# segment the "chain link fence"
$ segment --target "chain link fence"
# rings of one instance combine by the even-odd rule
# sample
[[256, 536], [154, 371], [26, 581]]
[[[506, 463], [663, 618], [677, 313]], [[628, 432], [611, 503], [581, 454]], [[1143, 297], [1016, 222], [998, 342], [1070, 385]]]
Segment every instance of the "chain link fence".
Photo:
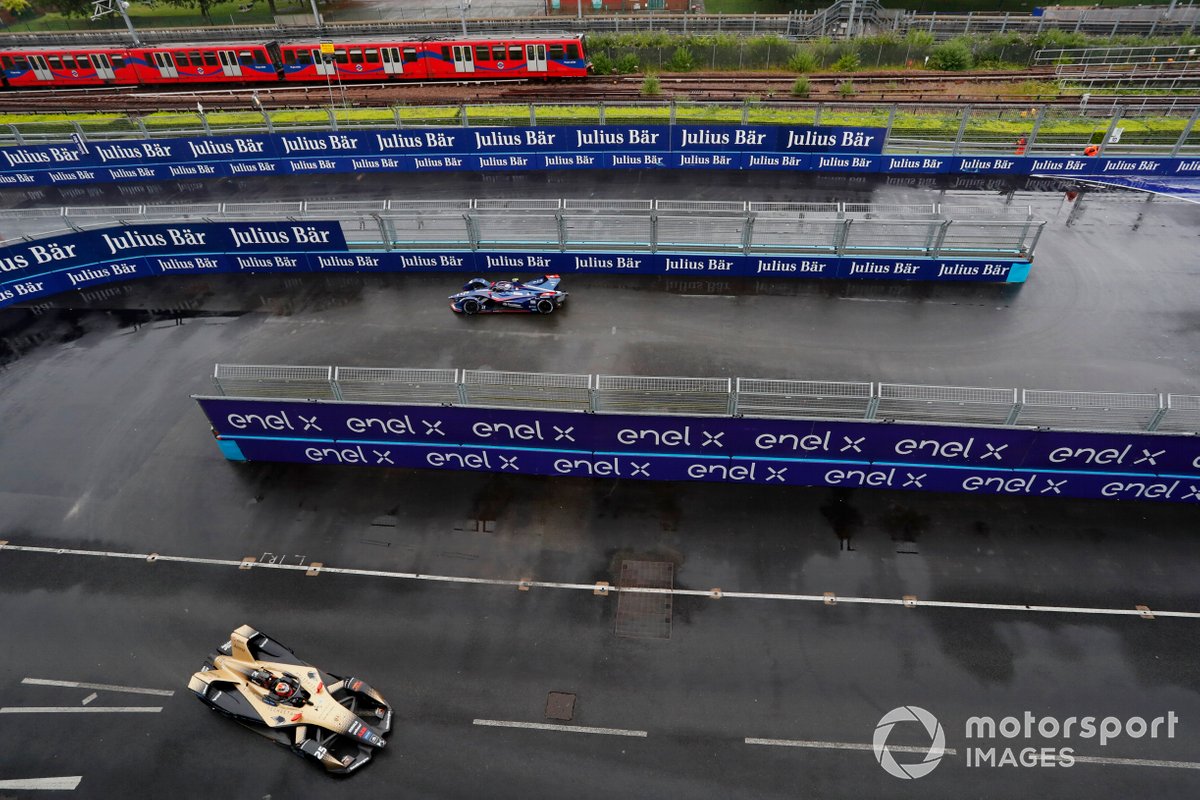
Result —
[[264, 366], [217, 364], [212, 378], [218, 393], [227, 397], [355, 400], [409, 404], [612, 413], [898, 422], [1094, 431], [1200, 433], [1200, 395], [1061, 391], [839, 381], [591, 375], [474, 370]]

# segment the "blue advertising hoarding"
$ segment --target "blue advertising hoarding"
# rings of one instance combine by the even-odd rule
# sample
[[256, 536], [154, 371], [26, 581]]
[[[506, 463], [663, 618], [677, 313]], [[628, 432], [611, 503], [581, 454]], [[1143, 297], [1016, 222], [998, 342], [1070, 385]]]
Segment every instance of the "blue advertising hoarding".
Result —
[[380, 404], [217, 398], [197, 398], [230, 459], [303, 463], [473, 470], [522, 474], [761, 483], [789, 485], [891, 488], [995, 494], [1136, 499], [1200, 502], [1200, 437], [1157, 434], [1128, 434], [879, 422], [603, 414]]
[[647, 168], [768, 169], [838, 173], [1044, 175], [1091, 177], [1117, 175], [1200, 175], [1200, 158], [958, 155], [883, 155], [886, 129], [827, 126], [748, 126], [685, 124], [521, 127], [405, 128], [382, 131], [253, 134], [133, 142], [12, 146], [0, 148], [0, 186], [39, 186], [105, 182], [374, 171], [447, 171]]
[[366, 272], [445, 272], [450, 273], [543, 272], [576, 274], [681, 275], [706, 278], [767, 276], [775, 277], [943, 281], [1022, 282], [1028, 277], [1030, 261], [1012, 258], [871, 258], [848, 256], [805, 256], [675, 253], [548, 252], [451, 250], [408, 252], [349, 249], [339, 223], [332, 221], [160, 224], [107, 228], [39, 240], [0, 249], [0, 307], [39, 299], [74, 289], [83, 290], [108, 282], [164, 275], [231, 273]]

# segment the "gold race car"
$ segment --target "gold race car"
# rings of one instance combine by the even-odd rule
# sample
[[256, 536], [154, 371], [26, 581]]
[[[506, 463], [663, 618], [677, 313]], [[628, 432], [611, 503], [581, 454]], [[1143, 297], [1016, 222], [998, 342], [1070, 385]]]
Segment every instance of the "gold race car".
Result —
[[192, 675], [187, 688], [213, 710], [235, 720], [301, 756], [319, 762], [330, 774], [348, 774], [369, 762], [375, 751], [385, 746], [385, 737], [391, 730], [392, 709], [377, 691], [356, 677], [343, 678], [324, 672], [297, 657], [291, 650], [245, 624], [233, 632], [229, 640], [207, 658], [200, 671]]

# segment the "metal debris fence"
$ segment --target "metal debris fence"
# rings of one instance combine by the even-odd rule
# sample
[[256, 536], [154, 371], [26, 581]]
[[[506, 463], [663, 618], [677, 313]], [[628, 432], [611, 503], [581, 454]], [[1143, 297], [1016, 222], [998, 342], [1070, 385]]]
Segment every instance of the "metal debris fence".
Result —
[[1114, 432], [1200, 433], [1200, 395], [1064, 391], [862, 382], [747, 378], [714, 378], [559, 374], [478, 370], [217, 364], [212, 379], [219, 394], [227, 397], [377, 402], [399, 404], [547, 410], [583, 413], [614, 413], [920, 423]]

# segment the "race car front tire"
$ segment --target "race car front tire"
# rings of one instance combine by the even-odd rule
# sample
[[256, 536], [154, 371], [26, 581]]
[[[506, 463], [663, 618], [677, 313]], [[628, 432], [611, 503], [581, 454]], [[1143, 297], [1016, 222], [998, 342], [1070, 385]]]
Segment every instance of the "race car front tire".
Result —
[[538, 301], [535, 306], [538, 313], [545, 315], [553, 313], [556, 307], [554, 301], [545, 298]]
[[479, 313], [482, 307], [479, 301], [474, 299], [465, 299], [462, 304], [462, 310], [465, 315], [473, 315]]

